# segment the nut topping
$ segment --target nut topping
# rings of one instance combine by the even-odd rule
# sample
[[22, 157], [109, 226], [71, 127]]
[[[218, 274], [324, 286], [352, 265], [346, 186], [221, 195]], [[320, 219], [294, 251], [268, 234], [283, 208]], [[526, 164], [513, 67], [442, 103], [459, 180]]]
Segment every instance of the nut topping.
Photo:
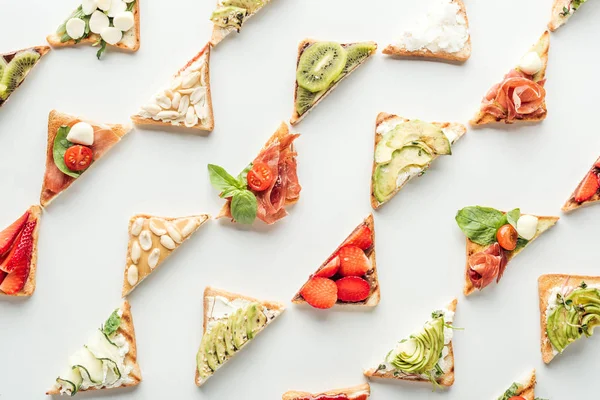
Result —
[[175, 249], [176, 245], [172, 238], [171, 237], [167, 235], [163, 235], [160, 239], [160, 242], [162, 246], [169, 250], [171, 250]]
[[131, 234], [134, 236], [138, 236], [140, 233], [143, 227], [144, 221], [144, 219], [140, 217], [141, 218], [137, 218], [132, 224], [131, 229]]
[[154, 269], [158, 264], [159, 259], [160, 255], [160, 249], [156, 248], [154, 248], [148, 257], [148, 264], [151, 269]]
[[137, 266], [133, 265], [130, 265], [127, 272], [127, 280], [130, 285], [130, 286], [134, 286], [138, 282], [139, 276], [139, 272]]
[[199, 224], [199, 221], [195, 218], [191, 218], [189, 219], [188, 219], [186, 224], [183, 228], [181, 232], [184, 238], [188, 236], [196, 230]]
[[134, 264], [138, 263], [141, 257], [141, 249], [138, 241], [136, 240], [132, 243], [131, 254], [131, 259]]
[[168, 221], [165, 225], [168, 233], [171, 238], [177, 243], [181, 243], [183, 240], [181, 234], [175, 225], [169, 222]]
[[139, 239], [140, 245], [143, 250], [148, 251], [152, 246], [152, 242], [151, 235], [150, 231], [146, 230], [143, 230], [140, 234]]
[[155, 219], [151, 219], [149, 223], [149, 227], [152, 232], [153, 233], [158, 236], [161, 236], [167, 233], [166, 229], [165, 229], [158, 227], [157, 222]]

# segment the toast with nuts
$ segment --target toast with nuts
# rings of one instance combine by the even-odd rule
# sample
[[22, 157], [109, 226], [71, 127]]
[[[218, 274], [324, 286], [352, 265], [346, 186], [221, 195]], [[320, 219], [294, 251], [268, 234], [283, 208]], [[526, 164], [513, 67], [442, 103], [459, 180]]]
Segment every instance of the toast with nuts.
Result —
[[370, 385], [366, 383], [357, 386], [339, 389], [336, 389], [321, 393], [313, 393], [297, 391], [289, 391], [283, 394], [282, 400], [294, 400], [317, 399], [321, 397], [331, 397], [342, 400], [367, 400], [370, 396]]

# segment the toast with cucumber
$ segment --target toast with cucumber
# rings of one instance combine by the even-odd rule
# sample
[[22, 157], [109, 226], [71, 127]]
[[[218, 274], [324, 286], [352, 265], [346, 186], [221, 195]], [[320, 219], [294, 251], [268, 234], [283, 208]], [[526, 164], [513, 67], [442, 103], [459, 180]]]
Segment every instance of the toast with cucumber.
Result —
[[215, 46], [231, 33], [235, 32], [239, 33], [243, 25], [253, 16], [272, 0], [221, 0], [217, 2], [217, 7], [213, 12], [210, 18], [214, 25], [210, 44]]
[[537, 371], [533, 370], [519, 380], [512, 383], [510, 387], [500, 396], [496, 400], [536, 400], [534, 392], [536, 383], [536, 372]]
[[332, 91], [337, 85], [354, 71], [376, 52], [377, 44], [373, 42], [362, 42], [342, 44], [329, 41], [317, 41], [309, 39], [305, 39], [298, 45], [297, 68], [294, 95], [294, 109], [290, 122], [292, 126], [298, 123]]
[[197, 386], [202, 386], [209, 380], [220, 367], [232, 358], [278, 317], [286, 309], [281, 303], [258, 300], [254, 298], [217, 289], [208, 286], [204, 292], [204, 303], [203, 334], [199, 350], [196, 358], [197, 364], [195, 376], [195, 382]]
[[125, 300], [120, 307], [114, 310], [107, 320], [91, 335], [85, 345], [81, 346], [69, 359], [68, 364], [57, 378], [55, 384], [45, 393], [49, 395], [68, 395], [73, 396], [80, 392], [137, 386], [142, 380], [140, 368], [137, 362], [137, 352], [135, 332], [129, 303]]
[[25, 79], [45, 54], [51, 49], [46, 46], [38, 46], [0, 54], [0, 107], [2, 107], [17, 88], [23, 83]]
[[313, 393], [297, 391], [289, 391], [283, 394], [282, 400], [291, 400], [324, 399], [347, 400], [367, 400], [370, 396], [370, 387], [368, 383], [357, 386], [339, 389], [336, 389], [321, 393]]

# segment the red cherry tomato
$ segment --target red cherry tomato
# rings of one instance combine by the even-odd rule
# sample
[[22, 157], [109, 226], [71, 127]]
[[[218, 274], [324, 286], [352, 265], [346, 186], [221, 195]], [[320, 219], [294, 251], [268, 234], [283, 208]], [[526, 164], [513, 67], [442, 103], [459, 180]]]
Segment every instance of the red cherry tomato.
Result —
[[249, 172], [248, 171], [247, 180], [248, 186], [255, 191], [263, 191], [269, 188], [275, 178], [267, 164], [260, 162], [256, 162], [253, 166]]
[[69, 170], [74, 171], [82, 171], [88, 168], [92, 162], [93, 158], [93, 153], [91, 149], [87, 147], [80, 145], [75, 145], [67, 149], [64, 156], [64, 160], [66, 165]]
[[510, 400], [527, 400], [524, 397], [520, 396], [514, 396], [509, 399]]
[[506, 224], [498, 229], [497, 234], [497, 240], [501, 247], [508, 251], [514, 250], [517, 246], [518, 234], [516, 230], [511, 224]]

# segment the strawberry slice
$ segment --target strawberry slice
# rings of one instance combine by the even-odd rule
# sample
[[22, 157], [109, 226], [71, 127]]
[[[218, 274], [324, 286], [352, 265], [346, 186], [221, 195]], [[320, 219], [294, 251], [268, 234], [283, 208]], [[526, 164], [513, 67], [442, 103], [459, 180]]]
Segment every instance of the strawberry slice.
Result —
[[326, 265], [315, 274], [316, 277], [320, 277], [329, 278], [333, 276], [338, 272], [340, 265], [340, 260], [339, 256], [336, 256], [330, 260]]
[[338, 253], [340, 260], [340, 266], [339, 273], [343, 276], [355, 276], [360, 277], [366, 274], [366, 272], [372, 268], [370, 260], [366, 256], [363, 250], [357, 246], [349, 245], [341, 248]]
[[597, 192], [600, 187], [599, 179], [597, 175], [592, 171], [590, 171], [583, 180], [580, 184], [575, 193], [574, 198], [575, 201], [580, 203], [588, 200], [594, 196]]
[[17, 237], [22, 230], [29, 217], [30, 212], [28, 211], [12, 224], [5, 229], [0, 233], [0, 255], [5, 254], [11, 247], [15, 242]]
[[7, 273], [3, 271], [0, 270], [0, 284], [1, 284], [7, 275]]
[[1, 258], [0, 259], [0, 271], [6, 272], [6, 273], [10, 272], [8, 268], [8, 264], [13, 257], [15, 253], [18, 246], [16, 245], [20, 240], [22, 235], [22, 231], [17, 237], [15, 241], [15, 243], [7, 254]]
[[337, 286], [335, 282], [330, 279], [321, 277], [313, 277], [303, 287], [300, 292], [302, 296], [312, 307], [320, 309], [327, 309], [333, 307], [337, 301]]
[[5, 277], [0, 285], [0, 291], [8, 295], [13, 295], [17, 293], [22, 290], [29, 275], [30, 267], [27, 263], [27, 265], [21, 266], [15, 269]]
[[359, 302], [365, 300], [369, 296], [370, 292], [370, 284], [365, 280], [361, 278], [352, 276], [343, 278], [335, 282], [337, 286], [338, 292], [337, 296], [340, 301], [349, 302]]
[[599, 168], [600, 168], [600, 158], [595, 162], [594, 167]]
[[365, 224], [356, 229], [348, 238], [343, 245], [353, 245], [365, 250], [369, 249], [373, 243], [373, 237], [371, 229]]
[[4, 271], [10, 273], [17, 269], [26, 266], [28, 269], [30, 263], [33, 250], [33, 234], [38, 221], [34, 220], [26, 223], [26, 224], [13, 251], [11, 251], [12, 255], [6, 264]]

